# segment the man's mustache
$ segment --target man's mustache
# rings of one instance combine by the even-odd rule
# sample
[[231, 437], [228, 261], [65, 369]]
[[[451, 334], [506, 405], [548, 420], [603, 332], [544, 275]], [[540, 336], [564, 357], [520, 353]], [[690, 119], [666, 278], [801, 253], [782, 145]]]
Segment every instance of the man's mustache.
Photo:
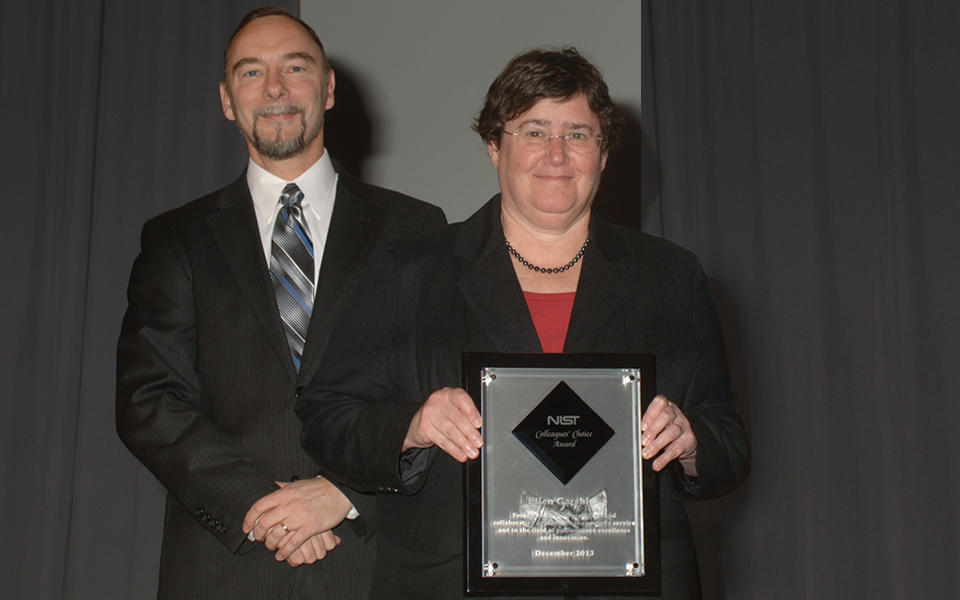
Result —
[[255, 117], [262, 116], [266, 116], [290, 114], [303, 114], [305, 109], [301, 106], [293, 105], [276, 105], [274, 106], [270, 106], [260, 107], [254, 110], [253, 113]]

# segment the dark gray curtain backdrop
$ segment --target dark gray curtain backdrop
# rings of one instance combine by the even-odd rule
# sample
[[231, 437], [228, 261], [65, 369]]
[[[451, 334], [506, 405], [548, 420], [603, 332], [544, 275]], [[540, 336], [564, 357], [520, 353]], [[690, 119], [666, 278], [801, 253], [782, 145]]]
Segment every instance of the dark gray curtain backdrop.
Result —
[[753, 470], [746, 486], [730, 500], [690, 508], [704, 519], [705, 547], [717, 552], [702, 565], [717, 599], [813, 598], [959, 598], [960, 510], [957, 364], [960, 360], [960, 244], [955, 237], [960, 220], [960, 112], [960, 7], [954, 2], [903, 0], [723, 0], [645, 0], [643, 121], [659, 155], [661, 227], [665, 236], [695, 250], [703, 259], [724, 319], [736, 387], [753, 436]]
[[[0, 2], [0, 108], [3, 136], [0, 179], [6, 191], [2, 206], [0, 248], [6, 281], [0, 299], [2, 398], [0, 405], [0, 511], [3, 521], [0, 597], [22, 599], [126, 599], [155, 597], [162, 512], [161, 486], [125, 451], [114, 430], [114, 360], [129, 268], [139, 247], [139, 228], [148, 217], [226, 184], [245, 165], [246, 153], [238, 133], [222, 116], [216, 86], [220, 78], [222, 49], [228, 35], [245, 12], [260, 3], [248, 0], [129, 2], [118, 0], [56, 0], [41, 2]], [[272, 2], [297, 10], [296, 1]]]

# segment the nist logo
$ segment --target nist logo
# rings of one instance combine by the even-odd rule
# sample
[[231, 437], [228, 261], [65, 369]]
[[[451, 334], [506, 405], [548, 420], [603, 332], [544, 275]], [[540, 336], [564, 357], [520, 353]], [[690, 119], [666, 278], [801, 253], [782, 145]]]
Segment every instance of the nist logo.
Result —
[[548, 415], [546, 418], [547, 425], [563, 425], [565, 426], [576, 425], [580, 417], [579, 415]]

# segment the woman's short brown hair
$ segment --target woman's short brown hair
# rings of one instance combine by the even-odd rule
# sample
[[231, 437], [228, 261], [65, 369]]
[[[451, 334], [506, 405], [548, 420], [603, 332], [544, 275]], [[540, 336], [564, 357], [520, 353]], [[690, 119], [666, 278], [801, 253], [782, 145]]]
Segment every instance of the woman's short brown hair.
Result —
[[597, 116], [601, 126], [601, 151], [606, 152], [617, 146], [624, 120], [622, 109], [610, 99], [607, 86], [599, 70], [573, 47], [534, 49], [514, 57], [489, 87], [482, 110], [474, 121], [473, 128], [485, 142], [499, 147], [505, 123], [521, 115], [542, 99], [567, 100], [580, 93], [584, 94], [591, 110]]

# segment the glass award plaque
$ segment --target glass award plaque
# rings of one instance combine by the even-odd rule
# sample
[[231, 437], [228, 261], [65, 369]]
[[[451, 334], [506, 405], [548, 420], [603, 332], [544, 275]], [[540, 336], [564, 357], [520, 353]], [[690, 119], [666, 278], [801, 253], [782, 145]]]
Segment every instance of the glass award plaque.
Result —
[[660, 593], [659, 502], [657, 481], [649, 464], [640, 455], [640, 418], [656, 392], [654, 356], [643, 354], [512, 354], [464, 353], [463, 362], [464, 387], [477, 404], [482, 415], [484, 444], [478, 458], [465, 465], [465, 582], [467, 595], [605, 594], [656, 595]]

